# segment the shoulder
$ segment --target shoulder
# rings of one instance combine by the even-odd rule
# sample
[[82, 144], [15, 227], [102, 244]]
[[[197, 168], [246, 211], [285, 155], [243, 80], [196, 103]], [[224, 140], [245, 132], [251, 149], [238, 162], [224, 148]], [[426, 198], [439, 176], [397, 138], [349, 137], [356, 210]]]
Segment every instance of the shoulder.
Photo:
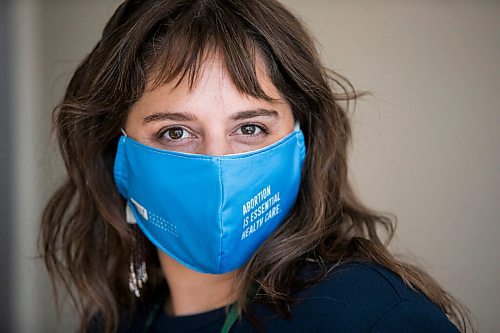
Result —
[[353, 262], [344, 264], [337, 267], [323, 280], [298, 295], [301, 300], [295, 312], [301, 317], [301, 313], [316, 313], [315, 317], [319, 319], [314, 324], [318, 332], [331, 330], [345, 332], [459, 332], [456, 328], [448, 319], [441, 309], [434, 304], [423, 294], [408, 287], [398, 275], [379, 265], [372, 263]]

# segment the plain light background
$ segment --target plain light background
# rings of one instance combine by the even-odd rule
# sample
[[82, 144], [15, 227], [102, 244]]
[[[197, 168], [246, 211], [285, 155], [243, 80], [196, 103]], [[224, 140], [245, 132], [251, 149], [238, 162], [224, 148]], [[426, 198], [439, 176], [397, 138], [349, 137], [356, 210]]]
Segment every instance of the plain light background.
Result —
[[[393, 213], [398, 217], [398, 228], [392, 248], [427, 269], [443, 286], [471, 309], [480, 332], [492, 333], [500, 330], [498, 311], [500, 307], [500, 230], [500, 108], [498, 102], [500, 91], [500, 1], [495, 1], [323, 0], [282, 0], [284, 4], [300, 17], [315, 37], [326, 65], [350, 79], [357, 89], [370, 91], [373, 95], [360, 100], [353, 115], [354, 137], [351, 155], [351, 177], [362, 198], [373, 208]], [[3, 266], [2, 297], [8, 300], [10, 315], [1, 319], [0, 330], [18, 332], [73, 332], [73, 317], [69, 305], [65, 306], [63, 316], [56, 320], [50, 287], [46, 274], [34, 255], [41, 208], [65, 174], [53, 141], [50, 137], [50, 111], [60, 99], [75, 67], [97, 42], [105, 23], [120, 1], [114, 0], [4, 0], [0, 35], [3, 70], [0, 77], [8, 94], [2, 93], [2, 128], [10, 129], [1, 135], [10, 148], [2, 151], [2, 183], [12, 196], [11, 221], [2, 221]]]

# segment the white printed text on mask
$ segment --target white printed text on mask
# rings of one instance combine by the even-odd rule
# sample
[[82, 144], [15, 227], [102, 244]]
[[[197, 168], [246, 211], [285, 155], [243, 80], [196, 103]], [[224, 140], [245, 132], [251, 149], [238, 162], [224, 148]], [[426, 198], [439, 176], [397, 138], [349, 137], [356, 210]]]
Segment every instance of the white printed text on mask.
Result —
[[259, 229], [269, 220], [280, 213], [280, 207], [279, 203], [280, 199], [280, 192], [272, 193], [270, 184], [264, 188], [242, 206], [243, 220], [243, 229], [241, 239], [242, 240], [248, 237]]

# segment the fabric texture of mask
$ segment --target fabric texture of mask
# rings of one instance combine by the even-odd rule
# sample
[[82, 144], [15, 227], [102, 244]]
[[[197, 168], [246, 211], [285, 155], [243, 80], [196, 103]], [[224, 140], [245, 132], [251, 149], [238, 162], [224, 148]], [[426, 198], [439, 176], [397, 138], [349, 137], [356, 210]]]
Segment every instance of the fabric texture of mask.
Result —
[[298, 193], [305, 154], [304, 136], [301, 130], [296, 128], [293, 132], [271, 145], [255, 151], [219, 156], [193, 154], [157, 149], [142, 144], [126, 136], [120, 136], [114, 167], [114, 177], [119, 192], [127, 201], [142, 231], [155, 246], [185, 266], [202, 273], [220, 274], [235, 270], [243, 265], [254, 253], [259, 246], [280, 224], [287, 216], [295, 202]]

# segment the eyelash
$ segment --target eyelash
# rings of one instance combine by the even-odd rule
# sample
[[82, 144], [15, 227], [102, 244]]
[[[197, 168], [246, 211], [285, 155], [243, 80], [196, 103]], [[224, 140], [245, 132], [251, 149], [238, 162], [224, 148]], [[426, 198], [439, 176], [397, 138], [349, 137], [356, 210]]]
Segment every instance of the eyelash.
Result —
[[240, 130], [244, 127], [247, 126], [254, 126], [260, 130], [262, 132], [255, 134], [240, 134], [248, 137], [255, 137], [269, 134], [269, 132], [265, 126], [253, 123], [246, 123], [248, 124], [243, 124], [238, 127], [237, 129]]

